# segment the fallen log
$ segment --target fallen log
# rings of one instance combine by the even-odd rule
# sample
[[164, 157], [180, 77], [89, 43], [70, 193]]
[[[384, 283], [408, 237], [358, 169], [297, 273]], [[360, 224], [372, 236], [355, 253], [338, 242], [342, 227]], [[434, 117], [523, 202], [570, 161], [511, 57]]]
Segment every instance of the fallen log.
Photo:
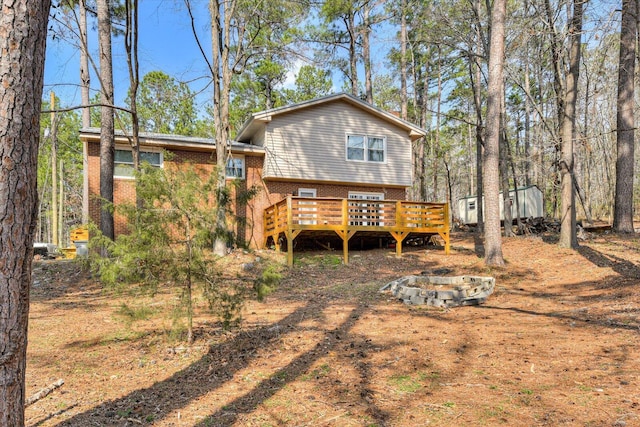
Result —
[[64, 380], [60, 379], [48, 386], [42, 389], [30, 397], [25, 401], [25, 408], [40, 400], [50, 394], [51, 392], [60, 387], [64, 384]]

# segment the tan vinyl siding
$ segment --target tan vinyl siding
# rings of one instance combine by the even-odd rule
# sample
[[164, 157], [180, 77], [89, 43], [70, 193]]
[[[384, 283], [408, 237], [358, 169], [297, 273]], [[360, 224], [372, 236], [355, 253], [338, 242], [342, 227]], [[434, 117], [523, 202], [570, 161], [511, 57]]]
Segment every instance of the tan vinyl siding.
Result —
[[[411, 165], [411, 144], [407, 131], [374, 116], [343, 101], [337, 101], [276, 116], [267, 124], [264, 143], [265, 155], [264, 178], [277, 178], [387, 185], [392, 186], [410, 186], [412, 178]], [[370, 162], [346, 161], [346, 134], [366, 135], [386, 138], [386, 158], [384, 163]]]
[[262, 146], [264, 145], [265, 137], [265, 131], [263, 126], [253, 137], [251, 143], [254, 145], [258, 146]]

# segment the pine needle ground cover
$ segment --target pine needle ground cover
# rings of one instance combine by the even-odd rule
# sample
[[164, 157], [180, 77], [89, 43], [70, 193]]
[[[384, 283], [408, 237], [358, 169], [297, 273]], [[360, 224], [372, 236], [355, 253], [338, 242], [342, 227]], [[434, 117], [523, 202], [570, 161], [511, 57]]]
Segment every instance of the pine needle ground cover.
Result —
[[[73, 263], [36, 262], [32, 294], [27, 373], [27, 396], [62, 377], [64, 386], [27, 408], [27, 426], [143, 425], [164, 426], [347, 426], [640, 425], [640, 299], [636, 291], [640, 270], [640, 239], [593, 235], [576, 251], [561, 249], [549, 238], [510, 238], [505, 240], [506, 267], [489, 270], [477, 255], [473, 234], [453, 234], [451, 256], [430, 247], [409, 248], [400, 260], [387, 250], [353, 252], [349, 267], [323, 261], [331, 252], [301, 253], [293, 269], [283, 269], [280, 284], [262, 301], [246, 300], [238, 327], [226, 328], [219, 319], [195, 309], [193, 345], [187, 345], [181, 335], [172, 335], [171, 311], [176, 304], [174, 292], [132, 299], [106, 290]], [[379, 287], [395, 278], [443, 268], [451, 269], [451, 275], [490, 275], [496, 278], [496, 288], [485, 304], [446, 310], [423, 306], [406, 306], [377, 291]], [[278, 253], [235, 251], [223, 259], [225, 276], [249, 275], [264, 262], [285, 262]], [[196, 292], [195, 304], [207, 304]]]

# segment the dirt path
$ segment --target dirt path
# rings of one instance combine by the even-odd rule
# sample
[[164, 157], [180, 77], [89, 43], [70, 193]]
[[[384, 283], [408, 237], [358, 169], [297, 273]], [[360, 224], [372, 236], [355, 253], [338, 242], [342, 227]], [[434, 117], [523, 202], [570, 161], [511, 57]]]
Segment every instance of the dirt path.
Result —
[[[66, 385], [27, 409], [28, 426], [154, 425], [159, 426], [481, 426], [505, 425], [640, 426], [640, 296], [640, 240], [598, 235], [576, 251], [564, 250], [539, 238], [506, 239], [503, 250], [509, 265], [503, 269], [488, 270], [477, 256], [473, 235], [453, 235], [451, 256], [433, 248], [409, 248], [401, 260], [384, 250], [353, 252], [350, 266], [340, 266], [338, 253], [305, 253], [266, 303], [250, 302], [244, 311], [242, 330], [224, 331], [211, 318], [198, 317], [197, 343], [190, 349], [170, 339], [171, 318], [165, 315], [174, 302], [171, 296], [135, 301], [101, 292], [99, 286], [68, 264], [38, 263], [32, 299], [27, 377], [27, 396], [61, 377]], [[404, 305], [377, 291], [382, 285], [401, 276], [442, 268], [451, 269], [451, 275], [494, 275], [497, 289], [484, 305], [446, 310]], [[123, 305], [148, 308], [148, 315], [136, 321], [124, 321]], [[238, 265], [254, 255], [238, 255]]]

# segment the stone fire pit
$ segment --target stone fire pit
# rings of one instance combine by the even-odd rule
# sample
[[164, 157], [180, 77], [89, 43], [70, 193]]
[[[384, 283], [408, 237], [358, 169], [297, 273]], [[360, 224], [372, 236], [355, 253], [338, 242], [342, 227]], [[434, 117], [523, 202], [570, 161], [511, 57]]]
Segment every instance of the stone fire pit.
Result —
[[420, 275], [414, 275], [403, 277], [388, 283], [379, 289], [382, 293], [388, 291], [406, 304], [423, 304], [445, 308], [458, 306], [475, 305], [484, 303], [489, 295], [493, 292], [495, 284], [495, 278], [491, 277], [471, 276], [457, 276], [451, 277]]

